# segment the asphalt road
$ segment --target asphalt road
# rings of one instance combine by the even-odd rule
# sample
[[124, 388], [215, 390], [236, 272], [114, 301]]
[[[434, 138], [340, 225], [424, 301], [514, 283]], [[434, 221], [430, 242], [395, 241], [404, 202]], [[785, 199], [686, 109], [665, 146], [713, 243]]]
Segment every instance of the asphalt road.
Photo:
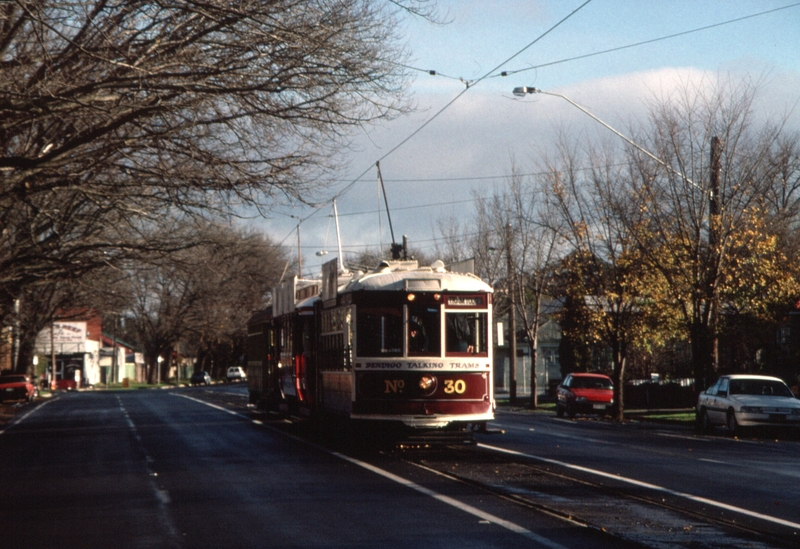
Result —
[[[375, 547], [505, 548], [509, 547], [586, 548], [620, 547], [619, 542], [582, 525], [526, 509], [470, 485], [453, 481], [428, 470], [376, 453], [366, 452], [367, 458], [334, 452], [303, 441], [246, 414], [202, 401], [205, 389], [66, 393], [31, 410], [0, 432], [0, 539], [3, 547], [113, 548], [204, 547], [312, 547], [316, 548]], [[215, 388], [221, 395], [228, 387]]]
[[541, 483], [531, 486], [530, 498], [601, 524], [629, 539], [654, 545], [667, 539], [681, 547], [772, 547], [769, 543], [745, 545], [736, 533], [696, 520], [680, 511], [696, 513], [758, 532], [772, 534], [800, 545], [800, 443], [794, 431], [754, 432], [742, 437], [732, 437], [721, 429], [710, 435], [699, 435], [691, 429], [648, 424], [621, 424], [590, 419], [566, 420], [550, 415], [501, 412], [493, 426], [506, 431], [501, 437], [481, 437], [481, 444], [484, 449], [597, 485], [667, 506], [677, 512], [665, 511], [619, 499], [612, 504], [617, 508], [609, 513], [609, 491], [603, 492], [594, 501], [571, 489], [548, 493]]

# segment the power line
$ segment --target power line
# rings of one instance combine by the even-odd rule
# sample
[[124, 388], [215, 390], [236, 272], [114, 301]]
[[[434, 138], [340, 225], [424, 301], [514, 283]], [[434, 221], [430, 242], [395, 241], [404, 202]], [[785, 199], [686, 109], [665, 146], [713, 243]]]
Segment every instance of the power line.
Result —
[[[458, 80], [465, 84], [465, 88], [449, 102], [404, 139], [381, 157], [378, 161], [383, 160], [407, 143], [467, 92], [472, 87], [483, 80], [489, 78], [503, 77], [541, 68], [615, 52], [667, 40], [732, 24], [800, 6], [799, 2], [717, 23], [630, 44], [558, 60], [520, 69], [494, 73], [501, 67], [520, 55], [592, 1], [588, 0], [523, 48], [478, 79], [473, 82], [467, 81], [460, 77], [451, 76], [435, 70], [419, 68], [403, 64], [397, 64], [407, 69], [426, 73], [431, 75], [449, 79]], [[387, 179], [386, 182], [423, 182], [460, 181], [500, 179], [507, 176], [486, 176], [484, 177], [449, 178], [413, 179]], [[343, 189], [334, 198], [339, 198], [345, 194], [373, 168], [369, 166]], [[323, 207], [320, 207], [304, 218], [298, 218], [298, 226], [308, 219], [316, 215]], [[284, 242], [294, 233], [293, 229], [280, 243]], [[343, 216], [360, 214], [342, 214]]]
[[[425, 121], [415, 130], [405, 138], [375, 161], [379, 162], [385, 159], [403, 146], [413, 138], [464, 95], [468, 90], [487, 78], [503, 66], [523, 53], [565, 22], [593, 0], [587, 0], [531, 42], [495, 67], [490, 70], [483, 76], [471, 83], [465, 81], [465, 89], [460, 92], [450, 101], [438, 111]], [[370, 165], [350, 183], [334, 196], [332, 200], [338, 199], [344, 195], [374, 167]], [[320, 207], [298, 222], [298, 226], [318, 213], [323, 208]], [[292, 229], [278, 244], [282, 244], [295, 232]]]
[[[483, 78], [493, 78], [504, 77], [555, 65], [620, 51], [632, 48], [672, 39], [740, 22], [800, 6], [800, 2], [799, 2], [733, 19], [667, 35], [608, 49], [579, 55], [515, 70], [504, 71]], [[426, 69], [400, 64], [405, 68], [435, 76], [456, 80], [464, 81], [464, 78], [449, 76], [436, 70]]]

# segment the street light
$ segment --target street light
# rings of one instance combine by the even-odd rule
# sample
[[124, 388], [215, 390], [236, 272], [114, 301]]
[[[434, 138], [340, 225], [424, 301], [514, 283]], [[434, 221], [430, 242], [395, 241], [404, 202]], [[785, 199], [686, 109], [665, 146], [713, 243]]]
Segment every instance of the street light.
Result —
[[[721, 144], [719, 137], [713, 137], [711, 141], [711, 157], [709, 187], [705, 189], [652, 153], [612, 127], [589, 111], [564, 95], [545, 91], [534, 87], [523, 86], [514, 88], [512, 94], [518, 97], [536, 93], [558, 97], [566, 101], [581, 111], [625, 141], [697, 189], [704, 193], [708, 192], [709, 206], [709, 219], [708, 234], [709, 244], [712, 249], [716, 249], [718, 242], [718, 229], [720, 213], [719, 195], [720, 191], [719, 187]], [[716, 287], [712, 285], [712, 299], [717, 300]], [[711, 362], [716, 365], [718, 357], [715, 353]]]
[[545, 91], [534, 87], [523, 86], [514, 88], [512, 94], [518, 97], [523, 97], [528, 94], [535, 94], [535, 93], [553, 96], [563, 99], [586, 114], [625, 141], [683, 179], [697, 189], [703, 190], [700, 186], [695, 183], [683, 173], [675, 169], [664, 161], [617, 130], [596, 116], [588, 110], [564, 95]]

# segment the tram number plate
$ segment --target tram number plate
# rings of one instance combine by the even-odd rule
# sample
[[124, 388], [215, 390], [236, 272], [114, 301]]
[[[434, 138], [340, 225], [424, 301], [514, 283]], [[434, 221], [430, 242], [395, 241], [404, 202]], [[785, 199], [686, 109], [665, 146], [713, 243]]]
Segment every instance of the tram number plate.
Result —
[[466, 381], [462, 379], [445, 379], [444, 382], [444, 390], [443, 388], [445, 394], [464, 394], [467, 389]]

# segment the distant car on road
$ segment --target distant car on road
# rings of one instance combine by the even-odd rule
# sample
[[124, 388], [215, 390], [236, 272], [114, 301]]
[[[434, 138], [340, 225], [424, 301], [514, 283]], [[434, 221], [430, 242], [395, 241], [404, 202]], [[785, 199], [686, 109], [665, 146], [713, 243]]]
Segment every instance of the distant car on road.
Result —
[[13, 374], [0, 376], [0, 401], [12, 401], [10, 400], [33, 402], [38, 395], [38, 388], [29, 380], [27, 376], [20, 374]]
[[228, 381], [246, 381], [246, 375], [242, 367], [234, 366], [228, 368], [226, 375]]
[[557, 389], [556, 413], [558, 417], [563, 417], [565, 413], [572, 419], [577, 413], [606, 415], [613, 403], [613, 384], [611, 378], [603, 374], [587, 373], [572, 373], [567, 375]]
[[192, 386], [199, 385], [211, 385], [211, 380], [210, 375], [205, 371], [197, 371], [192, 374], [190, 379], [190, 383]]
[[768, 426], [800, 426], [800, 402], [785, 382], [778, 378], [768, 376], [748, 375], [727, 375], [721, 377], [710, 387], [699, 395], [697, 406], [697, 415], [700, 428], [707, 431], [718, 425], [725, 425], [731, 433], [735, 434], [743, 427]]

